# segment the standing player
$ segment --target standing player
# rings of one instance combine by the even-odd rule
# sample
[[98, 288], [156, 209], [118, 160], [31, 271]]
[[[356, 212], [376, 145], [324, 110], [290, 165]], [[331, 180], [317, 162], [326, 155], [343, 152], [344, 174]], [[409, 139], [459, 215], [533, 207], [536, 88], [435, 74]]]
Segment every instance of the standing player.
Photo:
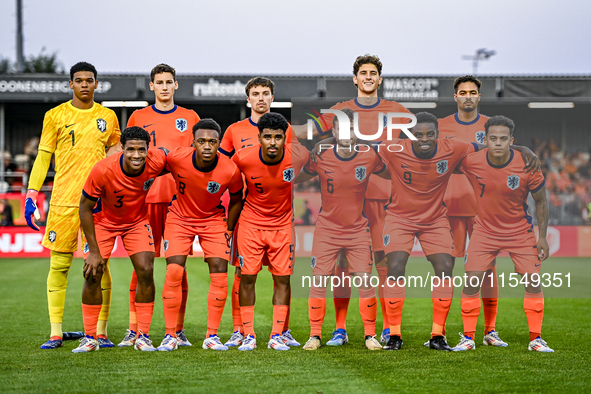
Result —
[[[175, 69], [167, 64], [159, 64], [153, 68], [150, 74], [150, 89], [155, 93], [155, 105], [134, 111], [129, 120], [128, 127], [137, 126], [144, 128], [151, 135], [151, 143], [153, 147], [162, 147], [170, 151], [178, 147], [190, 147], [193, 139], [190, 129], [199, 121], [199, 117], [194, 111], [175, 105], [174, 100], [174, 94], [178, 87]], [[176, 191], [172, 174], [157, 178], [146, 199], [148, 204], [150, 224], [153, 232], [155, 247], [155, 256], [160, 257], [162, 236], [165, 229], [165, 221], [168, 207]], [[119, 346], [133, 346], [137, 331], [137, 321], [134, 301], [137, 282], [137, 276], [133, 271], [130, 286], [129, 302], [130, 314], [130, 322], [128, 332]], [[177, 329], [180, 346], [191, 346], [184, 333], [184, 321], [188, 288], [186, 272], [183, 272], [182, 287], [182, 302], [176, 329]]]
[[80, 202], [79, 215], [87, 241], [84, 251], [88, 253], [85, 260], [84, 273], [85, 280], [82, 298], [82, 308], [86, 336], [73, 352], [80, 353], [99, 350], [96, 335], [97, 324], [102, 302], [102, 296], [100, 284], [103, 271], [109, 258], [117, 236], [121, 236], [125, 248], [138, 275], [138, 285], [135, 302], [138, 319], [138, 337], [135, 343], [135, 349], [143, 351], [156, 351], [149, 338], [149, 330], [153, 314], [155, 290], [153, 277], [154, 243], [148, 220], [148, 211], [144, 201], [157, 176], [164, 170], [166, 163], [166, 154], [164, 150], [157, 149], [149, 150], [150, 136], [146, 131], [138, 127], [131, 127], [124, 130], [121, 136], [122, 152], [100, 161], [92, 170], [84, 185]]
[[[93, 166], [106, 156], [107, 148], [110, 154], [116, 150], [115, 145], [119, 142], [120, 132], [118, 121], [114, 112], [94, 102], [94, 92], [98, 85], [96, 68], [89, 63], [79, 62], [70, 69], [70, 87], [74, 93], [73, 99], [56, 107], [46, 113], [39, 148], [39, 152], [32, 169], [27, 191], [25, 213], [27, 224], [35, 230], [39, 230], [32, 217], [37, 210], [36, 199], [47, 173], [53, 153], [55, 156], [56, 173], [45, 234], [41, 244], [51, 250], [50, 267], [47, 283], [47, 292], [51, 331], [49, 341], [41, 345], [41, 349], [54, 349], [62, 346], [62, 324], [67, 284], [67, 276], [73, 257], [73, 252], [78, 249], [78, 234], [80, 226], [78, 211], [82, 187]], [[108, 340], [106, 331], [111, 295], [111, 278], [109, 270], [105, 267], [102, 283], [104, 304], [100, 314], [98, 331], [100, 346], [105, 347], [113, 347], [112, 342]]]
[[[540, 171], [528, 173], [523, 169], [524, 160], [512, 150], [514, 125], [513, 121], [503, 116], [494, 116], [485, 123], [486, 141], [487, 149], [465, 157], [459, 169], [466, 174], [476, 192], [476, 199], [478, 203], [478, 214], [466, 256], [465, 267], [467, 278], [461, 301], [464, 335], [453, 351], [463, 351], [476, 348], [474, 341], [477, 321], [480, 311], [479, 286], [474, 283], [490, 282], [492, 278], [486, 272], [490, 269], [495, 258], [501, 250], [507, 251], [513, 260], [516, 272], [520, 274], [525, 285], [524, 308], [530, 332], [529, 351], [554, 352], [541, 337], [544, 303], [540, 274], [542, 262], [549, 256], [549, 248], [547, 240], [548, 210], [544, 178]], [[540, 236], [536, 240], [531, 219], [527, 211], [526, 199], [530, 192], [535, 201]]]
[[[397, 102], [378, 98], [378, 89], [382, 82], [382, 64], [378, 56], [366, 54], [357, 57], [353, 65], [353, 82], [357, 90], [357, 98], [339, 103], [330, 108], [341, 110], [349, 108], [359, 115], [359, 132], [364, 135], [385, 139], [383, 131], [386, 125], [379, 113], [410, 113], [410, 111]], [[387, 271], [382, 235], [384, 225], [385, 211], [384, 207], [389, 202], [391, 194], [391, 187], [390, 182], [372, 175], [369, 180], [364, 209], [364, 214], [368, 218], [376, 267], [380, 280], [378, 290], [383, 316], [383, 329], [381, 339], [383, 343], [387, 342], [389, 335], [388, 323], [386, 317], [383, 293], [383, 285], [386, 279]], [[334, 298], [335, 308], [337, 312], [337, 326], [346, 328], [346, 320], [349, 296], [343, 295]], [[332, 125], [334, 115], [325, 113], [315, 125], [315, 132], [322, 134], [321, 124]], [[346, 332], [336, 331], [329, 343], [337, 345], [343, 343], [346, 337]], [[306, 138], [307, 130], [305, 126], [294, 126], [294, 130], [299, 138]], [[343, 258], [339, 258], [340, 262], [336, 274], [340, 276], [345, 272], [339, 266], [347, 266]], [[394, 118], [393, 123], [408, 123], [409, 119], [405, 118]], [[346, 289], [349, 295], [351, 289]]]
[[[440, 138], [451, 138], [469, 143], [473, 142], [483, 144], [485, 135], [484, 126], [489, 117], [478, 113], [478, 107], [480, 96], [481, 81], [471, 75], [459, 77], [454, 81], [454, 98], [457, 103], [458, 112], [438, 121], [439, 125]], [[456, 257], [465, 257], [467, 235], [471, 237], [477, 210], [477, 204], [473, 189], [465, 175], [454, 173], [450, 178], [444, 198], [446, 206], [454, 243], [454, 248], [452, 252], [452, 259], [455, 263]], [[484, 327], [485, 335], [483, 340], [487, 345], [504, 347], [508, 345], [499, 338], [498, 334], [495, 330], [495, 324], [498, 306], [498, 286], [496, 274], [496, 263], [493, 262], [492, 271], [487, 273], [493, 279], [482, 286], [482, 298], [484, 313]], [[428, 341], [424, 344], [428, 346]]]
[[293, 230], [292, 197], [293, 182], [302, 166], [307, 162], [309, 155], [307, 150], [299, 144], [285, 145], [285, 134], [289, 125], [281, 114], [269, 113], [262, 116], [258, 123], [260, 144], [240, 150], [234, 155], [233, 160], [244, 175], [248, 190], [244, 208], [239, 219], [238, 240], [239, 261], [242, 272], [239, 294], [244, 333], [247, 334], [239, 350], [253, 350], [256, 346], [256, 337], [253, 326], [255, 297], [255, 284], [258, 272], [262, 269], [263, 257], [267, 256], [275, 285], [273, 299], [273, 326], [268, 347], [277, 350], [288, 350], [289, 348], [281, 338], [291, 298], [290, 277], [293, 272], [293, 253], [295, 239]]
[[[177, 348], [177, 337], [176, 326], [182, 297], [181, 284], [188, 254], [197, 235], [210, 271], [210, 284], [208, 296], [208, 320], [206, 338], [203, 344], [203, 349], [228, 350], [221, 342], [217, 334], [227, 296], [227, 272], [230, 249], [230, 241], [243, 204], [243, 184], [240, 171], [231, 159], [218, 153], [220, 126], [213, 119], [202, 119], [193, 127], [194, 137], [193, 148], [178, 147], [167, 156], [167, 168], [175, 178], [177, 192], [167, 217], [164, 246], [167, 263], [166, 279], [163, 289], [163, 301], [166, 330], [166, 335], [158, 350], [171, 351]], [[227, 219], [221, 203], [221, 196], [227, 190], [231, 193]]]
[[[437, 118], [429, 113], [423, 112], [416, 115], [417, 123], [411, 130], [417, 140], [395, 140], [378, 146], [378, 152], [388, 167], [392, 180], [392, 201], [388, 206], [383, 241], [388, 260], [388, 280], [384, 289], [391, 336], [384, 350], [398, 350], [402, 347], [401, 330], [402, 309], [405, 297], [405, 289], [403, 279], [407, 262], [416, 236], [419, 240], [427, 258], [433, 266], [436, 276], [440, 278], [444, 276], [450, 278], [436, 282], [432, 289], [433, 317], [432, 331], [429, 347], [436, 350], [451, 350], [443, 335], [443, 331], [453, 296], [453, 287], [451, 280], [453, 269], [451, 254], [453, 246], [443, 198], [450, 175], [464, 157], [486, 146], [447, 139], [438, 140]], [[392, 143], [402, 145], [402, 149], [389, 149]], [[530, 156], [531, 152], [525, 148], [526, 155]]]
[[[245, 87], [245, 91], [247, 98], [247, 102], [251, 104], [251, 112], [250, 117], [230, 125], [223, 135], [219, 150], [222, 153], [231, 158], [238, 150], [259, 144], [258, 138], [259, 134], [259, 130], [257, 124], [260, 118], [265, 114], [269, 113], [274, 97], [274, 84], [270, 79], [263, 77], [254, 77], [248, 81]], [[239, 298], [239, 289], [241, 277], [241, 269], [236, 259], [234, 259], [235, 269], [235, 273], [231, 296], [233, 322], [234, 328], [232, 337], [227, 341], [225, 345], [231, 347], [240, 346], [244, 338], [240, 311]], [[288, 307], [288, 311], [283, 331], [281, 336], [284, 342], [289, 346], [299, 346], [300, 344], [293, 338], [289, 329], [289, 323], [290, 311]], [[289, 126], [286, 135], [286, 142], [291, 143], [291, 126]], [[265, 259], [264, 265], [269, 265]]]
[[[326, 310], [326, 285], [334, 271], [338, 253], [343, 251], [349, 262], [349, 271], [354, 275], [366, 278], [362, 283], [366, 284], [372, 268], [371, 241], [367, 219], [363, 214], [363, 205], [370, 174], [388, 171], [374, 150], [363, 151], [356, 143], [358, 139], [353, 133], [354, 112], [350, 109], [343, 109], [351, 122], [352, 138], [346, 140], [338, 138], [338, 118], [333, 119], [333, 133], [337, 142], [332, 149], [325, 153], [322, 160], [315, 163], [311, 162], [304, 168], [304, 172], [298, 177], [297, 182], [304, 181], [319, 176], [321, 186], [322, 207], [315, 230], [311, 262], [314, 276], [309, 299], [309, 315], [311, 330], [310, 337], [302, 349], [315, 350], [321, 346], [321, 332]], [[365, 331], [365, 346], [372, 351], [383, 348], [375, 337], [376, 309], [377, 300], [374, 288], [368, 285], [359, 287], [359, 308]], [[337, 326], [336, 330], [346, 332], [344, 328]]]

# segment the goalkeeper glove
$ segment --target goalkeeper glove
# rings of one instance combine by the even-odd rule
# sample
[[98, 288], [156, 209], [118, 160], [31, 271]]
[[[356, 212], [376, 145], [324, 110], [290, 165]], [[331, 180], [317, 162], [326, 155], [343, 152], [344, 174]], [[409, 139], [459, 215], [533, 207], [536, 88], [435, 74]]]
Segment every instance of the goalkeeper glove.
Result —
[[40, 214], [38, 208], [36, 204], [36, 200], [38, 193], [38, 191], [31, 189], [29, 189], [26, 194], [25, 207], [25, 218], [28, 226], [34, 230], [38, 231], [41, 229], [37, 226], [33, 220], [33, 215], [36, 220], [40, 220]]

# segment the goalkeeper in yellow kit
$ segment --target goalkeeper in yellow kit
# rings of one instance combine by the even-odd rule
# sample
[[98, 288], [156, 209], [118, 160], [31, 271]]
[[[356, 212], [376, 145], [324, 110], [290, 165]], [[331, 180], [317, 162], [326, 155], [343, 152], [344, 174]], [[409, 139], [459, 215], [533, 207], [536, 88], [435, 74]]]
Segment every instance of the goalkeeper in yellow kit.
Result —
[[[107, 151], [115, 151], [120, 137], [120, 130], [117, 118], [114, 112], [94, 102], [94, 92], [98, 85], [97, 72], [94, 66], [85, 62], [79, 62], [70, 69], [70, 87], [74, 92], [73, 99], [50, 110], [45, 115], [39, 149], [30, 177], [26, 199], [25, 216], [29, 226], [38, 231], [39, 227], [34, 223], [33, 216], [38, 217], [36, 198], [47, 174], [52, 155], [55, 155], [55, 166], [56, 172], [45, 233], [42, 244], [51, 250], [50, 269], [47, 281], [47, 294], [51, 329], [50, 340], [42, 345], [40, 349], [54, 349], [62, 346], [62, 321], [65, 301], [68, 272], [73, 258], [73, 252], [78, 249], [78, 234], [80, 227], [78, 211], [83, 186], [92, 168], [97, 162], [106, 157]], [[104, 273], [101, 284], [103, 291], [103, 305], [99, 319], [98, 332], [102, 347], [114, 346], [108, 339], [106, 329], [109, 311], [111, 294], [111, 277], [107, 267]]]

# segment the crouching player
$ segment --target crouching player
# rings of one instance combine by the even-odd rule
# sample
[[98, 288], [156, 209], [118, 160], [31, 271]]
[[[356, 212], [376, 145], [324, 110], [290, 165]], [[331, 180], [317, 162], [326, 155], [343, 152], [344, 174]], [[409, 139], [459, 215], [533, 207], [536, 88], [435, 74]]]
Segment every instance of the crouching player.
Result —
[[[196, 235], [198, 236], [210, 274], [210, 284], [208, 296], [208, 318], [206, 338], [203, 343], [203, 349], [228, 350], [221, 342], [217, 334], [228, 292], [227, 271], [233, 230], [242, 209], [242, 193], [243, 185], [240, 171], [234, 162], [218, 152], [221, 129], [217, 122], [211, 119], [203, 119], [193, 126], [194, 138], [193, 147], [179, 147], [168, 154], [166, 167], [175, 179], [177, 194], [171, 205], [167, 216], [164, 235], [164, 248], [167, 264], [166, 278], [163, 290], [163, 300], [166, 334], [158, 350], [169, 351], [177, 349], [178, 343], [176, 328], [182, 297], [182, 281], [188, 254], [191, 250]], [[227, 219], [220, 199], [227, 189], [231, 193]]]
[[[351, 121], [351, 139], [338, 139], [339, 126], [337, 117], [333, 117], [333, 135], [337, 138], [336, 144], [323, 155], [321, 160], [309, 163], [298, 177], [297, 182], [319, 176], [321, 185], [322, 207], [315, 230], [311, 262], [313, 277], [309, 300], [310, 338], [302, 348], [306, 350], [317, 350], [321, 345], [321, 330], [326, 311], [326, 286], [334, 272], [337, 256], [341, 251], [345, 253], [349, 265], [348, 270], [354, 275], [363, 277], [363, 286], [359, 287], [359, 308], [364, 327], [366, 348], [379, 351], [382, 347], [375, 337], [375, 329], [377, 309], [377, 300], [374, 288], [368, 284], [373, 264], [370, 231], [367, 218], [363, 214], [365, 194], [371, 174], [388, 170], [375, 151], [368, 146], [359, 146], [353, 130], [354, 111], [350, 109], [343, 109]], [[343, 333], [345, 342], [349, 342], [344, 327], [338, 327], [338, 320], [335, 333]], [[326, 345], [332, 345], [330, 341]]]
[[72, 352], [80, 353], [98, 350], [97, 334], [97, 325], [102, 302], [101, 277], [114, 245], [117, 235], [121, 237], [138, 277], [138, 285], [135, 300], [138, 324], [139, 336], [135, 343], [135, 349], [145, 351], [156, 351], [148, 336], [153, 313], [155, 292], [153, 276], [154, 244], [148, 219], [148, 213], [145, 199], [154, 180], [164, 170], [166, 162], [165, 150], [155, 149], [148, 151], [150, 136], [145, 130], [139, 127], [131, 127], [124, 130], [121, 136], [122, 152], [102, 160], [94, 166], [83, 188], [79, 211], [80, 219], [87, 242], [85, 246], [86, 259], [83, 272], [85, 279], [82, 298], [82, 305], [85, 335], [79, 346]]
[[258, 124], [260, 144], [239, 150], [232, 158], [244, 175], [247, 185], [248, 192], [238, 226], [238, 241], [239, 261], [242, 271], [239, 293], [240, 306], [244, 332], [246, 336], [239, 350], [248, 351], [256, 348], [256, 337], [253, 326], [255, 297], [255, 285], [258, 274], [261, 270], [264, 256], [269, 258], [269, 270], [273, 276], [275, 286], [273, 296], [273, 322], [271, 336], [268, 347], [275, 350], [288, 350], [289, 348], [281, 337], [289, 307], [291, 295], [290, 278], [293, 272], [295, 239], [292, 223], [292, 185], [299, 171], [308, 160], [309, 152], [301, 145], [296, 143], [285, 145], [286, 132], [289, 126], [282, 114], [268, 113], [260, 118]]
[[[549, 256], [549, 246], [546, 238], [548, 221], [548, 207], [546, 199], [545, 181], [541, 172], [527, 173], [524, 169], [524, 160], [512, 150], [514, 122], [503, 116], [496, 116], [489, 119], [485, 125], [487, 149], [467, 156], [460, 165], [460, 171], [466, 174], [474, 188], [478, 206], [478, 214], [466, 256], [465, 269], [467, 278], [461, 300], [464, 334], [460, 342], [453, 350], [463, 351], [475, 348], [475, 334], [477, 322], [481, 307], [479, 293], [482, 281], [491, 281], [491, 277], [484, 272], [492, 268], [493, 261], [501, 250], [507, 251], [513, 260], [516, 272], [524, 276], [525, 288], [524, 308], [529, 326], [530, 336], [529, 351], [554, 352], [541, 337], [544, 303], [543, 293], [540, 284], [540, 274], [542, 262]], [[536, 215], [538, 220], [539, 234], [537, 242], [525, 202], [530, 192], [536, 203]]]

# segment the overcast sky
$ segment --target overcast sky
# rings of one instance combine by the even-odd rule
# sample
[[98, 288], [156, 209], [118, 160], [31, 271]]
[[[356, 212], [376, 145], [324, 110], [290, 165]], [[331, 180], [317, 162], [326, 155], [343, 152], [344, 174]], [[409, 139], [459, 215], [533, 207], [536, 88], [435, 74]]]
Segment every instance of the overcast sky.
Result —
[[[591, 74], [591, 0], [538, 1], [522, 0], [469, 1], [465, 0], [361, 1], [348, 0], [332, 1], [312, 0], [276, 1], [114, 0], [87, 1], [77, 0], [23, 0], [25, 54], [38, 54], [44, 46], [47, 52], [57, 51], [60, 59], [67, 68], [81, 59], [93, 63], [101, 73], [147, 73], [158, 62], [170, 63], [182, 74], [350, 74], [355, 56], [366, 53], [377, 54], [382, 60], [385, 74], [462, 74], [472, 72], [471, 61], [462, 60], [462, 55], [471, 55], [479, 48], [495, 49], [498, 54], [480, 65], [479, 74]], [[0, 55], [15, 60], [16, 56], [16, 0], [0, 0]]]

